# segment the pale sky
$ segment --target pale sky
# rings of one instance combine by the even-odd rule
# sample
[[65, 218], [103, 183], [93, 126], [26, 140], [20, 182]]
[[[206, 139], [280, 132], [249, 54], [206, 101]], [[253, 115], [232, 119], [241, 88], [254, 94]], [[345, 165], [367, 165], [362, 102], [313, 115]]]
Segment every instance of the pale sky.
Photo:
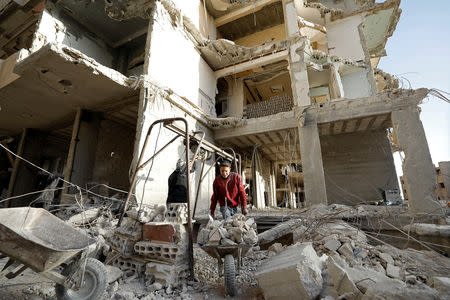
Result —
[[[450, 93], [450, 1], [444, 0], [421, 1], [417, 0], [402, 0], [401, 5], [402, 13], [396, 29], [392, 37], [388, 41], [386, 46], [387, 56], [382, 58], [378, 67], [388, 73], [406, 78], [413, 88], [436, 88]], [[450, 104], [431, 96], [423, 101], [421, 116], [434, 165], [441, 161], [450, 161], [450, 140], [449, 136], [450, 122]], [[398, 154], [395, 155], [398, 175], [402, 173], [399, 169]], [[403, 82], [408, 85], [407, 81]]]

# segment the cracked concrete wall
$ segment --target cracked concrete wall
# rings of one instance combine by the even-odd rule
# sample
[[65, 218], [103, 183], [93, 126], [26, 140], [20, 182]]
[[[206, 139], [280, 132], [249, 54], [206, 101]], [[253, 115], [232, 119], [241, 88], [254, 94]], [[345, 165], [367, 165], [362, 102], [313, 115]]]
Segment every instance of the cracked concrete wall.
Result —
[[76, 22], [63, 14], [55, 7], [49, 4], [48, 3], [49, 9], [44, 10], [41, 15], [32, 45], [30, 49], [33, 52], [37, 51], [48, 43], [58, 43], [63, 44], [78, 50], [84, 54], [94, 59], [101, 64], [109, 68], [113, 68], [117, 54], [115, 50], [109, 47], [102, 41], [90, 35]]
[[442, 212], [439, 204], [437, 200], [436, 187], [436, 174], [434, 166], [432, 162], [425, 134], [421, 120], [420, 120], [418, 107], [412, 106], [404, 109], [393, 111], [391, 115], [393, 124], [395, 139], [397, 145], [399, 149], [404, 151], [405, 157], [402, 165], [403, 171], [403, 176], [411, 210], [417, 213], [426, 213], [441, 214]]
[[[214, 106], [206, 96], [214, 100], [216, 80], [212, 71], [199, 55], [183, 29], [173, 24], [171, 16], [160, 2], [155, 2], [156, 9], [151, 13], [155, 15], [150, 17], [149, 32], [147, 36], [146, 55], [144, 66], [144, 73], [160, 86], [144, 81], [140, 96], [135, 148], [132, 165], [136, 166], [148, 129], [153, 122], [162, 118], [177, 117], [185, 117], [189, 124], [190, 131], [203, 130], [206, 134], [205, 139], [212, 141], [212, 131], [189, 114], [189, 110], [202, 110], [207, 114], [213, 114]], [[135, 191], [138, 202], [142, 201], [146, 204], [164, 204], [167, 198], [168, 186], [168, 177], [175, 170], [177, 159], [185, 159], [185, 149], [182, 138], [179, 138], [169, 146], [151, 163], [138, 173]], [[147, 160], [159, 149], [176, 135], [157, 124], [153, 130], [149, 138], [142, 162]], [[212, 194], [212, 186], [215, 175], [212, 170], [204, 180], [201, 187], [197, 212], [207, 210], [209, 206], [209, 200]], [[201, 164], [197, 162], [196, 170], [191, 175], [191, 203], [193, 207], [197, 186], [200, 176]], [[206, 162], [205, 171], [214, 163], [214, 156]], [[180, 122], [176, 123], [184, 130], [184, 125]]]
[[382, 199], [381, 189], [399, 189], [393, 158], [389, 141], [385, 130], [363, 132], [325, 136], [321, 136], [322, 155], [325, 175], [327, 194], [329, 204], [334, 203], [352, 205], [363, 202], [377, 201]]
[[187, 38], [186, 33], [182, 28], [172, 23], [172, 19], [167, 11], [159, 1], [156, 5], [156, 16], [157, 22], [153, 23], [152, 34], [152, 41], [149, 51], [149, 64], [150, 66], [148, 74], [162, 85], [168, 87], [178, 94], [190, 100], [208, 114], [214, 115], [215, 111], [215, 103], [216, 79], [212, 70], [202, 58], [195, 48], [192, 42]]
[[358, 28], [364, 18], [360, 15], [356, 15], [327, 24], [327, 37], [329, 52], [329, 54], [344, 58], [350, 59], [356, 61], [365, 60], [365, 54], [362, 45]]

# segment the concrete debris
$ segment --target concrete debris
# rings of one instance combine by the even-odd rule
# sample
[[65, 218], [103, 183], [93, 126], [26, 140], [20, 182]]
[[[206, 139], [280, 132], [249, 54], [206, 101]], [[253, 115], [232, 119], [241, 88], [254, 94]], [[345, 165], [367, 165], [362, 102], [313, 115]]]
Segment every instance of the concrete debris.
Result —
[[443, 300], [449, 300], [450, 298], [450, 278], [448, 277], [434, 277], [433, 280], [433, 287], [438, 291], [440, 295]]
[[259, 244], [262, 245], [268, 244], [277, 239], [287, 234], [292, 232], [294, 229], [302, 225], [303, 223], [301, 219], [294, 219], [287, 221], [277, 225], [270, 229], [263, 232], [258, 235]]
[[118, 267], [110, 266], [112, 265], [108, 265], [106, 266], [108, 278], [107, 280], [108, 284], [110, 284], [116, 281], [120, 278], [122, 277], [123, 273]]
[[323, 281], [321, 276], [322, 268], [322, 261], [317, 255], [310, 242], [302, 244], [296, 244], [287, 248], [286, 250], [272, 257], [262, 266], [256, 271], [255, 276], [263, 292], [266, 299], [313, 299], [319, 295], [322, 288]]
[[429, 224], [423, 223], [415, 223], [411, 225], [405, 225], [403, 228], [404, 231], [414, 233], [421, 236], [433, 236], [450, 237], [450, 225]]
[[242, 214], [237, 214], [222, 221], [217, 220], [209, 221], [205, 228], [201, 229], [197, 237], [197, 243], [200, 245], [221, 245], [250, 244], [252, 245], [258, 243], [258, 237], [256, 233], [256, 224], [253, 218], [246, 219]]
[[389, 282], [384, 282], [382, 283], [378, 283], [369, 287], [369, 288], [361, 299], [364, 300], [373, 300], [377, 299], [396, 300], [408, 300], [412, 299], [431, 300], [436, 300], [440, 299], [439, 295], [437, 291], [423, 284], [410, 286], [405, 284], [401, 284]]
[[346, 294], [346, 298], [351, 299], [359, 299], [362, 294], [350, 278], [348, 274], [345, 270], [334, 261], [332, 257], [328, 257], [326, 264], [329, 276], [330, 276], [334, 287], [340, 296]]

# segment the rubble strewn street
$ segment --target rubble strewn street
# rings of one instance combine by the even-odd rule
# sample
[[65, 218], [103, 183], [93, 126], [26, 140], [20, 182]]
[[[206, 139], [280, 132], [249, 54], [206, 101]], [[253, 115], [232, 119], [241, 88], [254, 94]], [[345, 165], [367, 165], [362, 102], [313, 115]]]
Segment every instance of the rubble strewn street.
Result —
[[[407, 296], [411, 299], [448, 299], [450, 259], [433, 251], [396, 248], [388, 244], [373, 243], [372, 239], [358, 228], [342, 220], [343, 212], [352, 209], [344, 206], [321, 207], [320, 212], [314, 207], [304, 212], [301, 219], [292, 219], [260, 234], [260, 241], [267, 245], [268, 237], [280, 232], [295, 235], [293, 243], [284, 245], [272, 241], [266, 250], [260, 250], [259, 244], [254, 244], [253, 235], [256, 225], [254, 218], [247, 218], [238, 214], [226, 220], [209, 221], [199, 232], [197, 238], [198, 245], [194, 247], [194, 264], [195, 281], [189, 281], [187, 271], [185, 218], [179, 216], [186, 211], [180, 204], [173, 204], [166, 210], [165, 206], [146, 207], [140, 210], [134, 207], [128, 211], [120, 227], [116, 227], [118, 222], [106, 208], [98, 209], [94, 218], [94, 209], [88, 210], [84, 219], [78, 214], [66, 216], [68, 223], [77, 224], [78, 228], [98, 238], [100, 242], [93, 253], [108, 266], [108, 287], [103, 299], [217, 299], [223, 297], [223, 277], [219, 276], [217, 260], [201, 249], [201, 245], [213, 243], [225, 245], [248, 241], [253, 245], [244, 257], [237, 283], [236, 297], [243, 297], [247, 299], [278, 299], [295, 298], [302, 294], [301, 299], [376, 299], [380, 294], [387, 299], [402, 299]], [[4, 295], [19, 295], [25, 299], [51, 299], [55, 296], [52, 282], [36, 283], [38, 276], [28, 270], [19, 281], [25, 281], [24, 285], [5, 286]], [[165, 241], [155, 241], [159, 238]]]

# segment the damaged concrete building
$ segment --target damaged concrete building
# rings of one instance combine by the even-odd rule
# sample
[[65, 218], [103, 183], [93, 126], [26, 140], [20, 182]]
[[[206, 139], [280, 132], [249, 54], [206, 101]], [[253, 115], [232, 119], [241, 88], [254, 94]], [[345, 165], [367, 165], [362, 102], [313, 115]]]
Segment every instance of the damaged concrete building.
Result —
[[[27, 160], [74, 185], [59, 182], [58, 201], [64, 202], [80, 190], [75, 187], [92, 188], [110, 196], [116, 192], [103, 186], [129, 190], [131, 175], [136, 169], [150, 125], [159, 119], [173, 117], [186, 117], [191, 132], [203, 132], [205, 141], [223, 148], [231, 148], [241, 156], [240, 167], [250, 201], [254, 208], [296, 207], [335, 203], [351, 205], [382, 200], [387, 191], [399, 190], [392, 151], [403, 151], [403, 177], [411, 211], [422, 213], [435, 213], [439, 208], [436, 192], [435, 173], [421, 120], [419, 105], [430, 91], [426, 89], [400, 89], [397, 79], [377, 68], [380, 58], [386, 55], [385, 46], [400, 17], [399, 0], [387, 0], [383, 3], [373, 0], [259, 0], [255, 1], [197, 0], [136, 0], [77, 1], [73, 0], [0, 1], [0, 140], [3, 146]], [[163, 154], [138, 172], [135, 192], [137, 201], [147, 204], [163, 204], [167, 197], [167, 179], [175, 168], [177, 160], [185, 157], [183, 141], [179, 139], [166, 148]], [[53, 180], [6, 151], [0, 151], [0, 189], [4, 198], [42, 190]], [[199, 181], [198, 212], [207, 212], [215, 173], [205, 171], [215, 164], [216, 155], [205, 149], [191, 180], [196, 188]], [[174, 129], [160, 123], [152, 132], [142, 157], [148, 159], [175, 136]], [[6, 204], [10, 206], [27, 206], [33, 198], [22, 197]], [[193, 187], [191, 200], [198, 190]]]

